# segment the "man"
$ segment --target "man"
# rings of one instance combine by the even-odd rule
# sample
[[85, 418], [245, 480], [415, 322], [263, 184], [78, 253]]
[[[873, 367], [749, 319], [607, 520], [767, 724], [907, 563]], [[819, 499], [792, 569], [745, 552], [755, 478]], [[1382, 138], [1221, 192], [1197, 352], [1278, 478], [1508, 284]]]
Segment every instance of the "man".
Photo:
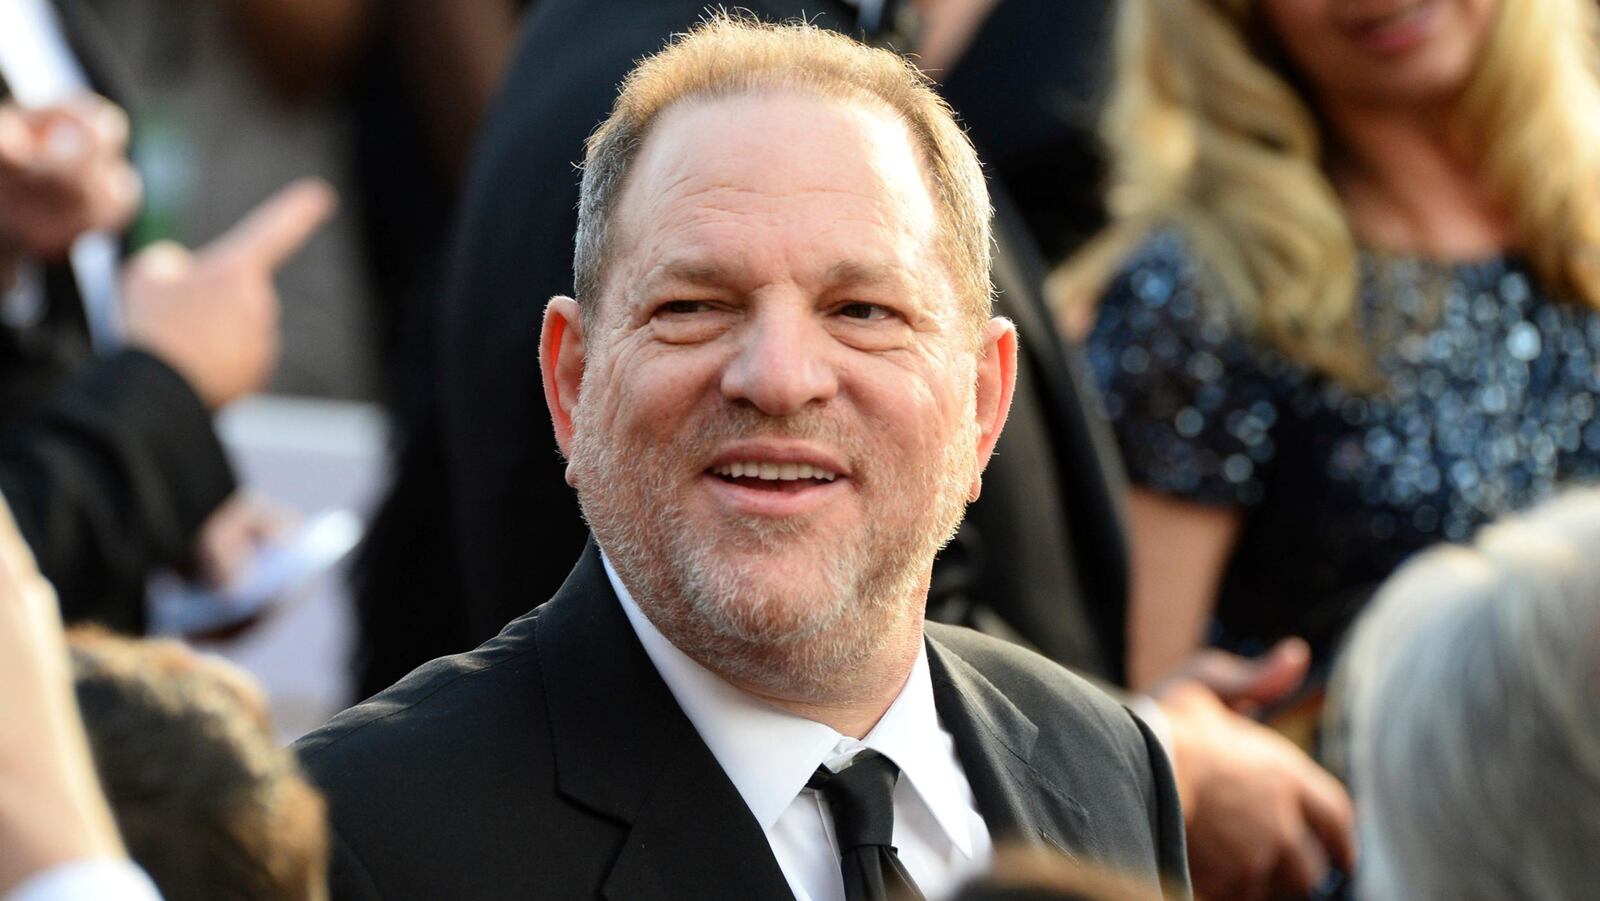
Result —
[[302, 760], [330, 798], [336, 897], [721, 897], [878, 898], [895, 885], [941, 895], [984, 866], [996, 841], [1050, 845], [1187, 896], [1180, 812], [1167, 762], [1154, 738], [1129, 713], [1047, 660], [972, 632], [922, 623], [934, 554], [957, 526], [1008, 414], [1018, 347], [1011, 323], [989, 317], [988, 197], [973, 149], [930, 88], [905, 61], [811, 26], [762, 26], [718, 17], [639, 66], [589, 147], [579, 209], [576, 298], [554, 298], [545, 312], [539, 364], [556, 433], [595, 539], [558, 595], [473, 653], [433, 663], [301, 741]]
[[[436, 321], [416, 331], [434, 341], [407, 363], [420, 390], [401, 398], [402, 447], [397, 481], [364, 551], [358, 577], [364, 644], [361, 686], [370, 695], [428, 659], [472, 647], [560, 585], [587, 535], [538, 403], [530, 397], [537, 312], [526, 297], [570, 292], [573, 277], [568, 239], [574, 227], [577, 187], [572, 171], [585, 138], [606, 115], [618, 83], [635, 61], [707, 14], [704, 0], [542, 0], [531, 14], [496, 109], [488, 121], [464, 200], [458, 249], [447, 289], [430, 312]], [[1015, 214], [998, 221], [997, 311], [1023, 326], [1017, 403], [983, 498], [973, 507], [955, 544], [939, 560], [930, 597], [932, 615], [1023, 640], [1051, 658], [1114, 683], [1120, 680], [1125, 568], [1114, 445], [1036, 293], [1043, 271]], [[960, 31], [993, 20], [1009, 35], [1029, 29], [1050, 52], [1014, 61], [990, 39], [974, 44], [975, 64], [937, 73], [973, 105], [1000, 72], [1027, 71], [1025, 96], [1040, 105], [1057, 102], [1083, 76], [1057, 62], [1053, 34], [1097, 33], [1079, 25], [1100, 15], [1092, 4], [1039, 11], [1019, 0], [922, 0], [891, 4], [763, 0], [743, 4], [769, 22], [798, 17], [877, 41], [908, 41], [885, 27], [914, 9], [930, 44], [960, 45]], [[1016, 158], [1039, 158], [1077, 128], [1051, 108], [1024, 127], [973, 129], [974, 139], [1002, 177]], [[1053, 171], [1051, 184], [1098, 185], [1097, 178]], [[1054, 197], [1059, 192], [1028, 185], [1028, 198]], [[413, 553], [420, 544], [437, 549], [427, 556]]]
[[[479, 146], [464, 201], [450, 286], [431, 311], [432, 354], [411, 361], [429, 395], [411, 398], [397, 483], [362, 558], [363, 695], [378, 692], [430, 658], [470, 648], [559, 587], [587, 535], [535, 391], [538, 298], [573, 290], [572, 254], [566, 238], [575, 227], [578, 194], [574, 166], [585, 138], [608, 113], [619, 82], [635, 61], [706, 14], [704, 0], [539, 0], [530, 16]], [[1084, 77], [1069, 58], [1104, 27], [1102, 4], [1007, 0], [995, 5], [953, 69], [940, 66], [941, 91], [972, 110], [972, 135], [1000, 181], [1025, 196], [1018, 217], [997, 201], [996, 311], [1019, 323], [1019, 366], [1013, 406], [978, 499], [954, 542], [939, 555], [929, 596], [930, 618], [978, 625], [1022, 639], [1057, 661], [1115, 684], [1120, 667], [1125, 566], [1115, 445], [1103, 440], [1093, 389], [1077, 376], [1073, 349], [1056, 338], [1039, 289], [1044, 267], [1029, 242], [1030, 231], [1057, 251], [1087, 218], [1057, 216], [1075, 178], [1049, 168], [1047, 161], [1078, 159], [1079, 104], [1062, 101]], [[1329, 860], [1346, 861], [1351, 847], [1349, 799], [1302, 752], [1189, 681], [1161, 695], [1186, 816], [1196, 888], [1216, 897], [1299, 894], [1320, 882]], [[1291, 690], [1306, 667], [1305, 655], [1273, 654], [1260, 667], [1211, 666], [1227, 700], [1257, 706]], [[740, 3], [771, 22], [808, 13], [821, 25], [882, 40], [864, 21], [883, 4], [789, 0], [750, 0]], [[916, 0], [928, 33], [949, 32], [930, 16], [966, 20], [989, 0]], [[1018, 71], [1001, 106], [1011, 110], [1024, 95], [1044, 111], [1023, 121], [993, 112], [989, 87]], [[1016, 36], [1027, 35], [1034, 52], [1018, 52]]]

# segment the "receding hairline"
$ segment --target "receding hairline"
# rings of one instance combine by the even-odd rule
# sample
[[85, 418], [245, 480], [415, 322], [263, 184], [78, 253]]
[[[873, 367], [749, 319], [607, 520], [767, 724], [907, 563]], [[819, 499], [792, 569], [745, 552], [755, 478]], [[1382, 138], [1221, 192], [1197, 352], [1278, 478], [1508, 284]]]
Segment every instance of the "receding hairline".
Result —
[[[927, 148], [917, 138], [913, 124], [891, 104], [868, 92], [847, 96], [832, 94], [801, 84], [772, 83], [747, 85], [730, 91], [711, 91], [685, 96], [660, 109], [645, 125], [622, 182], [617, 188], [612, 210], [605, 264], [601, 271], [602, 279], [615, 262], [619, 242], [627, 240], [630, 223], [625, 215], [645, 160], [664, 125], [675, 116], [718, 104], [757, 99], [814, 101], [872, 113], [882, 121], [894, 121], [915, 160], [919, 183], [925, 192], [925, 199], [935, 219], [933, 226], [935, 240], [942, 240], [943, 226], [939, 219], [948, 214], [939, 199], [937, 182]], [[851, 261], [840, 261], [830, 268], [829, 280], [837, 280], [847, 273], [866, 278], [873, 267]], [[955, 291], [961, 291], [949, 254], [936, 255], [935, 263], [946, 270]], [[597, 309], [600, 298], [596, 296], [589, 309]], [[693, 277], [693, 272], [684, 272], [684, 276]]]
[[611, 215], [632, 176], [633, 162], [662, 117], [683, 106], [764, 91], [788, 90], [838, 102], [871, 100], [864, 108], [888, 108], [901, 123], [915, 152], [936, 216], [936, 241], [944, 249], [943, 262], [963, 304], [986, 319], [991, 310], [990, 255], [990, 200], [978, 157], [950, 108], [929, 78], [903, 57], [858, 43], [846, 36], [803, 22], [765, 23], [750, 15], [721, 13], [671, 40], [663, 50], [642, 60], [623, 82], [612, 111], [587, 141], [574, 261], [578, 299], [589, 317], [596, 304], [585, 302], [600, 293], [611, 263]]

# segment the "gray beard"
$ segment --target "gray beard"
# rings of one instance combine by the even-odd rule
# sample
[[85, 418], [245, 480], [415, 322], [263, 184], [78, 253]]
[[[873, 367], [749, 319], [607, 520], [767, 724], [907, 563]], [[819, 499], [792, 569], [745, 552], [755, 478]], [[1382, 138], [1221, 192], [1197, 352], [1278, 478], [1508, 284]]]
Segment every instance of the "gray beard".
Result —
[[[873, 672], [872, 663], [911, 621], [920, 624], [933, 557], [955, 532], [965, 509], [965, 480], [947, 473], [971, 473], [970, 456], [963, 467], [960, 452], [967, 435], [952, 443], [939, 472], [918, 474], [920, 484], [903, 486], [935, 501], [916, 535], [887, 535], [882, 523], [870, 519], [857, 546], [834, 545], [816, 561], [816, 577], [805, 585], [778, 585], [761, 577], [762, 552], [809, 536], [812, 527], [803, 522], [748, 517], [736, 522], [739, 548], [718, 547], [699, 537], [672, 496], [682, 478], [681, 461], [707, 458], [711, 449], [732, 438], [774, 433], [771, 419], [752, 411], [732, 410], [720, 421], [664, 451], [633, 453], [606, 442], [590, 424], [582, 401], [575, 413], [572, 470], [584, 515], [611, 562], [643, 612], [669, 641], [702, 665], [741, 687], [777, 697], [845, 700], [873, 687], [859, 684]], [[789, 422], [780, 434], [820, 439], [859, 460], [842, 429], [813, 419], [800, 428]], [[796, 598], [800, 590], [814, 591], [814, 597]]]

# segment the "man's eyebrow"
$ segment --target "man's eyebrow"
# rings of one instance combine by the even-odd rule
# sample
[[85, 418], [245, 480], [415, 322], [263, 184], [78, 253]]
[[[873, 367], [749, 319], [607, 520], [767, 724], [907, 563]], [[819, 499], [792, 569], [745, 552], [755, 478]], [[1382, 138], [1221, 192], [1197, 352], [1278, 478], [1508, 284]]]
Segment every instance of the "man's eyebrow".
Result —
[[665, 262], [649, 271], [643, 280], [648, 283], [672, 282], [711, 287], [727, 285], [734, 275], [729, 266], [713, 260], [680, 259]]
[[899, 267], [891, 265], [847, 260], [838, 262], [829, 267], [824, 276], [825, 283], [831, 286], [856, 285], [903, 284], [906, 280], [906, 273]]

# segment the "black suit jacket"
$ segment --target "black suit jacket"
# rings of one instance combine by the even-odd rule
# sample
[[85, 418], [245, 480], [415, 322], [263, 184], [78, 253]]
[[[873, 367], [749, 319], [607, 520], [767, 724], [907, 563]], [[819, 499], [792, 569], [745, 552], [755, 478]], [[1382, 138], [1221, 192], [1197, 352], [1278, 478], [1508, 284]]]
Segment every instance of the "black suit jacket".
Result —
[[994, 312], [1015, 321], [1020, 338], [1017, 385], [1008, 421], [984, 474], [982, 496], [970, 506], [960, 532], [936, 563], [929, 613], [933, 619], [966, 625], [1028, 645], [1052, 659], [1113, 684], [1124, 681], [1126, 562], [1122, 502], [1125, 478], [1095, 390], [1085, 374], [1076, 348], [1062, 340], [1040, 295], [1044, 269], [1002, 185], [992, 184], [997, 238], [993, 277], [997, 292]]
[[[143, 631], [145, 581], [154, 567], [188, 562], [199, 526], [236, 487], [232, 470], [212, 427], [211, 415], [185, 379], [159, 359], [134, 349], [99, 358], [91, 352], [83, 308], [70, 267], [61, 262], [44, 268], [47, 305], [42, 320], [23, 327], [0, 325], [0, 488], [43, 572], [55, 586], [68, 621], [93, 620], [123, 631]], [[97, 90], [117, 100], [125, 96], [114, 55], [95, 18], [76, 0], [54, 0], [66, 38]], [[0, 72], [0, 101], [10, 96]]]
[[[424, 331], [437, 337], [427, 354], [411, 361], [432, 394], [405, 399], [397, 480], [361, 555], [357, 576], [364, 645], [362, 691], [374, 693], [427, 659], [472, 647], [526, 610], [529, 597], [547, 597], [559, 586], [587, 534], [557, 451], [539, 385], [536, 337], [545, 300], [572, 290], [572, 246], [582, 141], [608, 112], [618, 83], [637, 60], [704, 15], [707, 0], [540, 0], [525, 24], [518, 48], [482, 137], [464, 199], [449, 284]], [[1043, 270], [1020, 217], [1000, 218], [999, 310], [1022, 326], [1023, 368], [1011, 420], [962, 535], [939, 559], [931, 599], [934, 615], [1020, 638], [1052, 658], [1116, 683], [1121, 677], [1125, 564], [1114, 447], [1101, 434], [1098, 406], [1052, 326], [1038, 295]], [[770, 20], [806, 15], [826, 26], [850, 30], [854, 11], [836, 0], [761, 0], [739, 4]]]
[[[657, 674], [619, 606], [592, 542], [558, 595], [473, 652], [432, 662], [298, 742], [301, 761], [328, 798], [333, 834], [334, 898], [525, 898], [700, 899], [789, 897], [788, 887], [755, 818]], [[930, 624], [927, 639], [937, 712], [950, 732], [981, 812], [996, 840], [1052, 845], [1081, 860], [1114, 867], [1153, 887], [1163, 877], [1187, 893], [1182, 820], [1168, 762], [1147, 730], [1123, 708], [1063, 669], [1031, 653], [965, 629]]]

